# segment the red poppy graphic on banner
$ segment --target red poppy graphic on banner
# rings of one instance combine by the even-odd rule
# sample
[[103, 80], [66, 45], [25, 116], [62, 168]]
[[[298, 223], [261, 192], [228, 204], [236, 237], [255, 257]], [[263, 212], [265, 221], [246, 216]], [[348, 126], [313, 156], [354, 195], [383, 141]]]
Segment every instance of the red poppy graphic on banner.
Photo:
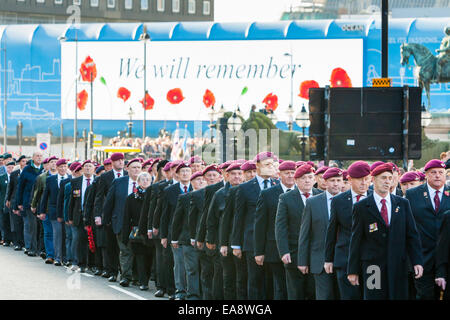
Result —
[[139, 101], [142, 105], [142, 107], [146, 110], [152, 110], [154, 106], [155, 101], [154, 100], [147, 92], [145, 95], [145, 107], [144, 104], [144, 97], [143, 99]]
[[86, 110], [85, 109], [87, 103], [88, 95], [89, 94], [85, 91], [87, 90], [83, 90], [77, 94], [77, 106], [80, 111]]
[[167, 92], [167, 100], [172, 104], [177, 104], [181, 103], [184, 99], [182, 92], [180, 88], [175, 88]]
[[208, 108], [215, 105], [215, 97], [213, 93], [209, 90], [207, 88], [203, 97], [203, 102], [206, 107], [207, 108]]
[[345, 70], [341, 68], [334, 68], [332, 72], [330, 80], [331, 84], [331, 88], [340, 87], [352, 87], [352, 83], [350, 78]]
[[309, 101], [309, 89], [312, 88], [319, 88], [319, 84], [314, 80], [305, 80], [307, 81], [303, 81], [300, 86], [300, 92], [298, 96], [304, 99], [308, 99]]
[[117, 95], [117, 97], [121, 99], [125, 102], [128, 100], [131, 95], [131, 93], [128, 89], [124, 87], [120, 87], [118, 90]]
[[93, 60], [90, 56], [87, 56], [83, 63], [82, 63], [79, 71], [80, 71], [82, 78], [82, 80], [86, 82], [90, 82], [94, 81], [97, 75], [97, 72], [96, 65]]
[[278, 106], [278, 97], [275, 95], [271, 93], [269, 93], [264, 99], [262, 102], [266, 105], [266, 110], [268, 110], [275, 111]]

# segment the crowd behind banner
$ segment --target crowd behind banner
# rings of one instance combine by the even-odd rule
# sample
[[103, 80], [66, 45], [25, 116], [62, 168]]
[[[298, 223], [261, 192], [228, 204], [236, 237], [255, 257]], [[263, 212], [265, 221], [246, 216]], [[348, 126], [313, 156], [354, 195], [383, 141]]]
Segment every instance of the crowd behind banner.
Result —
[[125, 287], [133, 285], [147, 291], [151, 280], [156, 288], [155, 297], [167, 297], [172, 300], [416, 300], [450, 299], [447, 283], [450, 269], [450, 190], [447, 184], [450, 153], [443, 153], [441, 158], [428, 161], [424, 168], [404, 172], [393, 163], [355, 161], [347, 168], [320, 166], [312, 162], [282, 160], [270, 152], [261, 152], [252, 160], [238, 160], [208, 165], [198, 156], [183, 160], [170, 161], [159, 158], [124, 160], [123, 153], [115, 153], [101, 164], [89, 160], [71, 163], [53, 156], [45, 159], [39, 150], [29, 158], [23, 155], [14, 160], [10, 154], [0, 155], [0, 222], [2, 250], [20, 251], [31, 257], [41, 257], [50, 268], [66, 266], [80, 273], [88, 272]]

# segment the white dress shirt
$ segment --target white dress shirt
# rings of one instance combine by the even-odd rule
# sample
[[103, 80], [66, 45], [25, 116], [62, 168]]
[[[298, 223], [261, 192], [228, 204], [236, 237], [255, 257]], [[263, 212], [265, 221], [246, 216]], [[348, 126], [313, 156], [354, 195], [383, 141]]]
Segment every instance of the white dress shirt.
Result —
[[295, 188], [295, 183], [294, 185], [294, 186], [293, 186], [289, 188], [286, 186], [281, 182], [280, 183], [281, 188], [282, 186], [283, 193], [286, 193], [288, 189], [291, 190], [293, 190]]
[[257, 175], [256, 174], [256, 178], [258, 183], [260, 187], [260, 190], [264, 190], [264, 180], [268, 180], [267, 187], [268, 188], [270, 188], [272, 186], [270, 178], [269, 179], [265, 179]]
[[384, 198], [379, 195], [374, 191], [373, 193], [375, 201], [376, 204], [381, 215], [382, 202], [380, 201], [383, 199], [387, 200], [386, 201], [386, 205], [388, 213], [388, 221], [390, 225], [391, 217], [391, 210], [392, 212], [391, 205], [391, 200], [390, 193]]
[[128, 195], [130, 195], [133, 191], [133, 183], [135, 183], [134, 187], [137, 188], [138, 188], [138, 185], [137, 180], [135, 181], [132, 180], [130, 176], [129, 180], [128, 189]]
[[67, 174], [63, 176], [62, 176], [58, 174], [57, 176], [57, 180], [58, 188], [60, 187], [60, 182], [68, 177], [68, 176]]
[[[434, 198], [436, 194], [436, 190], [433, 188], [427, 183], [427, 185], [428, 191], [433, 208], [434, 209], [435, 209], [435, 205]], [[441, 204], [442, 201], [442, 198], [445, 185], [438, 190], [439, 192], [438, 196]]]
[[[180, 184], [181, 194], [184, 194], [185, 193], [184, 188], [185, 184], [184, 186], [180, 181]], [[190, 183], [189, 182], [186, 186], [187, 188], [187, 192], [189, 192]]]
[[[88, 186], [87, 183], [87, 177], [83, 175], [82, 186], [81, 197], [81, 201], [83, 207], [84, 204], [84, 198], [85, 192]], [[92, 176], [88, 179], [90, 179], [90, 186], [93, 182], [93, 176]]]
[[[307, 199], [303, 192], [300, 190], [299, 189], [304, 206], [306, 206], [306, 199]], [[312, 197], [313, 195], [312, 190], [309, 191], [304, 193], [309, 193], [309, 197], [308, 198]]]
[[[357, 196], [360, 195], [352, 190], [354, 189], [351, 189], [352, 199], [352, 204], [354, 205], [357, 201]], [[363, 199], [367, 197], [367, 192], [362, 195], [361, 196], [359, 200], [360, 202]]]
[[336, 196], [340, 194], [341, 193], [336, 194], [335, 196], [331, 195], [328, 191], [324, 191], [326, 192], [327, 202], [328, 217], [330, 220], [331, 212], [331, 205], [332, 199]]
[[123, 177], [124, 176], [124, 172], [123, 170], [119, 171], [117, 171], [114, 169], [113, 168], [114, 176], [115, 179], [118, 178], [118, 173], [120, 173], [120, 177]]

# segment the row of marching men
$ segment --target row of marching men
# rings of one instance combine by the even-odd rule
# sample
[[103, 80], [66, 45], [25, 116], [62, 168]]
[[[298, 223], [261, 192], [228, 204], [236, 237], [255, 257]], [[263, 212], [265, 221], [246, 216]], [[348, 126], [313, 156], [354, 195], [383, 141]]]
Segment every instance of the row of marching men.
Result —
[[[445, 164], [438, 160], [428, 161], [424, 172], [407, 172], [400, 177], [398, 168], [392, 163], [377, 162], [371, 165], [362, 161], [355, 162], [345, 172], [335, 167], [321, 167], [315, 170], [315, 164], [280, 160], [270, 152], [259, 153], [252, 161], [237, 160], [208, 166], [197, 156], [186, 162], [136, 158], [125, 163], [123, 154], [115, 153], [101, 165], [89, 161], [68, 164], [65, 159], [49, 158], [43, 161], [41, 152], [35, 152], [30, 161], [8, 175], [4, 210], [13, 215], [10, 231], [2, 228], [3, 244], [13, 242], [15, 250], [23, 250], [32, 257], [38, 254], [49, 264], [71, 266], [81, 272], [89, 271], [112, 282], [119, 280], [121, 286], [138, 285], [141, 290], [148, 290], [149, 280], [155, 281], [157, 298], [167, 295], [171, 299], [295, 299], [437, 299], [443, 291], [448, 299], [446, 286], [450, 242], [449, 191], [445, 183]], [[16, 217], [23, 218], [24, 224], [16, 223]]]

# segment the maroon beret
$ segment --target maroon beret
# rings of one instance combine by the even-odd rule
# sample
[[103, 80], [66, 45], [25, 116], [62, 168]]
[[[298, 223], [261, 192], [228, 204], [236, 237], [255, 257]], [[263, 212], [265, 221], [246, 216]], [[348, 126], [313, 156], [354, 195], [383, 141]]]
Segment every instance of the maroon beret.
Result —
[[73, 162], [70, 166], [70, 168], [69, 166], [70, 171], [74, 171], [80, 164], [79, 162]]
[[119, 160], [124, 159], [124, 157], [123, 153], [113, 153], [110, 158], [112, 160], [110, 161], [115, 161]]
[[420, 179], [420, 181], [424, 181], [426, 178], [425, 174], [423, 172], [419, 171], [415, 172], [417, 173]]
[[241, 170], [245, 171], [256, 170], [256, 166], [254, 162], [250, 160], [251, 161], [248, 161], [241, 165]]
[[48, 158], [46, 158], [43, 160], [43, 164], [47, 164], [48, 162]]
[[175, 160], [171, 162], [170, 169], [175, 168], [181, 163], [183, 163], [183, 160]]
[[190, 164], [198, 163], [202, 163], [202, 159], [198, 156], [194, 156], [190, 158], [189, 163]]
[[48, 162], [52, 161], [53, 160], [57, 160], [58, 162], [58, 158], [56, 156], [52, 156], [48, 158], [47, 161]]
[[305, 164], [308, 164], [306, 162], [302, 161], [298, 161], [297, 160], [296, 165], [297, 168]]
[[221, 164], [220, 164], [218, 168], [222, 170], [226, 170], [228, 167], [229, 166], [230, 166], [233, 161], [230, 160], [225, 162]]
[[160, 162], [162, 160], [159, 158], [157, 158], [153, 160], [151, 164], [151, 168], [152, 167], [156, 164]]
[[395, 172], [399, 172], [399, 168], [398, 167], [395, 163], [389, 162], [393, 167], [393, 171]]
[[56, 166], [58, 166], [62, 165], [67, 164], [67, 160], [63, 158], [62, 158], [57, 161]]
[[202, 175], [204, 174], [200, 171], [198, 171], [193, 174], [192, 175], [190, 178], [190, 181], [192, 181], [197, 178], [200, 177], [204, 176]]
[[255, 163], [268, 159], [274, 159], [276, 158], [274, 154], [271, 152], [259, 152], [261, 153], [257, 154], [253, 160]]
[[314, 168], [316, 167], [315, 163], [312, 161], [307, 161], [306, 163]]
[[207, 172], [211, 171], [215, 171], [219, 173], [220, 175], [221, 173], [219, 169], [216, 164], [212, 164], [208, 166], [203, 170], [202, 174], [205, 175]]
[[370, 167], [370, 171], [372, 171], [377, 167], [380, 165], [384, 164], [386, 162], [381, 161], [377, 161], [373, 163]]
[[232, 171], [233, 170], [242, 170], [241, 167], [242, 166], [238, 163], [235, 162], [233, 163], [230, 165], [229, 165], [225, 171], [228, 172]]
[[247, 161], [244, 159], [237, 159], [239, 160], [235, 160], [234, 163], [237, 163], [241, 165], [245, 163]]
[[411, 171], [413, 172], [406, 172], [405, 175], [404, 173], [400, 179], [400, 183], [405, 183], [415, 181], [420, 181], [420, 178], [417, 172]]
[[376, 176], [385, 172], [388, 172], [393, 173], [394, 168], [393, 167], [392, 163], [384, 163], [384, 164], [377, 166], [371, 173], [372, 176]]
[[278, 160], [279, 164], [281, 164], [286, 160], [280, 159]]
[[444, 168], [445, 170], [446, 166], [445, 163], [437, 159], [431, 159], [425, 166], [425, 172], [430, 169], [435, 168]]
[[368, 176], [371, 173], [369, 164], [364, 161], [356, 161], [350, 165], [347, 171], [349, 176], [353, 178], [360, 178]]
[[190, 168], [189, 164], [190, 165], [188, 162], [186, 162], [183, 161], [177, 165], [175, 172], [178, 173], [180, 169], [185, 168]]
[[111, 165], [112, 164], [112, 160], [109, 158], [108, 158], [103, 161], [103, 165]]
[[341, 169], [334, 167], [333, 167], [326, 170], [323, 175], [323, 178], [326, 180], [330, 178], [337, 177], [341, 177], [343, 176], [343, 172]]
[[348, 172], [349, 171], [345, 170], [343, 172], [343, 177], [344, 181], [347, 181], [348, 179]]
[[318, 168], [315, 173], [315, 175], [326, 173], [324, 172], [326, 171], [330, 168], [327, 166], [323, 166], [319, 168]]
[[86, 164], [90, 164], [88, 163], [93, 164], [95, 164], [90, 160], [88, 159], [84, 161], [81, 165], [82, 167]]
[[172, 164], [171, 162], [167, 162], [163, 169], [163, 171], [167, 172], [168, 171], [169, 171], [172, 165]]
[[280, 170], [278, 171], [292, 170], [296, 170], [296, 163], [293, 161], [283, 161], [283, 163], [281, 163], [278, 169]]
[[82, 169], [82, 165], [80, 164], [78, 164], [74, 170], [73, 172], [77, 172], [81, 170]]
[[311, 166], [307, 164], [304, 164], [296, 169], [294, 177], [296, 179], [302, 177], [304, 174], [313, 173], [315, 172], [314, 167]]
[[149, 165], [153, 164], [152, 163], [152, 159], [149, 159], [147, 160], [142, 163], [142, 167]]
[[143, 161], [142, 158], [135, 158], [131, 160], [127, 163], [127, 167], [129, 167], [132, 163], [137, 162], [141, 163], [141, 165]]

